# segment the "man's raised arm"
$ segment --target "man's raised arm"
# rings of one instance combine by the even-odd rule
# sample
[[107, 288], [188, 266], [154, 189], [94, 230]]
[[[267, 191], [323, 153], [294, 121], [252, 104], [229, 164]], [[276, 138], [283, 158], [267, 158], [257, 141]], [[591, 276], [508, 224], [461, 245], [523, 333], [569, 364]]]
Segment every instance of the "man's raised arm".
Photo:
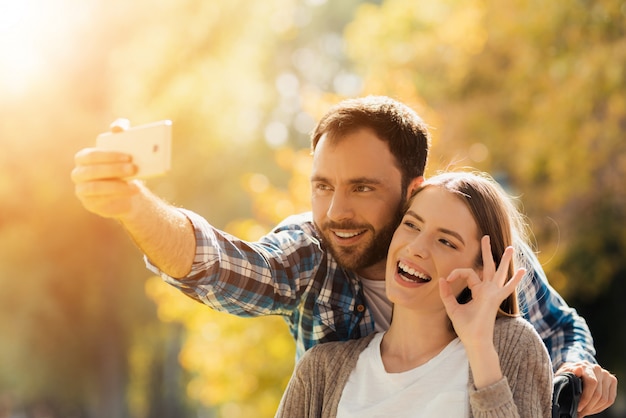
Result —
[[155, 195], [140, 180], [128, 180], [137, 170], [130, 155], [117, 152], [105, 151], [95, 148], [86, 148], [75, 154], [75, 166], [71, 174], [75, 187], [75, 194], [87, 210], [102, 217], [118, 220], [124, 227], [134, 241], [156, 266], [172, 277], [182, 278], [190, 271], [195, 253], [195, 235], [191, 224], [184, 214]]

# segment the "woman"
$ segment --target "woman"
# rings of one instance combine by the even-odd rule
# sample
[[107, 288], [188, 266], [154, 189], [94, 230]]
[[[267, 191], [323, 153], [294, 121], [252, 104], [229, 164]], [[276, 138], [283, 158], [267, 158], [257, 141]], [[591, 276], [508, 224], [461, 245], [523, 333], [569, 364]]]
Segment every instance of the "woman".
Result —
[[278, 417], [550, 417], [552, 383], [552, 370], [548, 354], [537, 332], [519, 316], [515, 291], [525, 272], [520, 268], [513, 274], [513, 242], [521, 236], [523, 224], [511, 201], [496, 183], [485, 175], [466, 173], [446, 173], [427, 180], [409, 201], [405, 214], [393, 237], [388, 254], [386, 270], [386, 293], [394, 305], [393, 319], [388, 331], [352, 341], [321, 344], [309, 350], [297, 365], [277, 412]]

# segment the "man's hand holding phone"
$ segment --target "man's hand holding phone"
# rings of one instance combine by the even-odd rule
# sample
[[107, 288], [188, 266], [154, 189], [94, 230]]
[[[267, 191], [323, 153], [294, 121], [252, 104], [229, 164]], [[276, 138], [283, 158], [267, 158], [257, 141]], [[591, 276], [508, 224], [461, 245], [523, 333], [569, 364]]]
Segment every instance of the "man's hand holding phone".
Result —
[[112, 132], [101, 133], [96, 140], [96, 149], [121, 152], [132, 156], [132, 162], [137, 166], [137, 173], [132, 177], [141, 178], [147, 178], [162, 175], [169, 171], [171, 163], [171, 139], [172, 123], [168, 120], [164, 120], [134, 127], [124, 127], [121, 120], [112, 126]]
[[75, 194], [88, 211], [104, 217], [117, 219], [121, 221], [138, 215], [138, 198], [147, 194], [140, 192], [146, 188], [137, 179], [152, 177], [166, 173], [170, 167], [171, 145], [171, 121], [162, 121], [130, 128], [117, 121], [111, 126], [111, 131], [98, 135], [95, 147], [82, 149], [75, 156], [75, 166], [70, 176], [75, 184]]

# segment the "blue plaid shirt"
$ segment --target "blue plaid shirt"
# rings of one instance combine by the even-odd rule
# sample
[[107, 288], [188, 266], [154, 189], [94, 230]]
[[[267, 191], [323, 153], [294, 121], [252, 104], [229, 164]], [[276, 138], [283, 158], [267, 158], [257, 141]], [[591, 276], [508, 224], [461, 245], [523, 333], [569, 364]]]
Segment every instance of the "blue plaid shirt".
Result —
[[[367, 307], [360, 280], [354, 272], [343, 269], [323, 247], [309, 213], [289, 217], [268, 234], [256, 242], [246, 242], [213, 227], [203, 218], [192, 212], [181, 209], [191, 221], [195, 230], [197, 245], [196, 254], [191, 272], [184, 279], [175, 279], [161, 272], [146, 258], [148, 267], [190, 297], [217, 310], [241, 316], [280, 315], [284, 317], [296, 342], [296, 355], [299, 359], [305, 351], [319, 343], [360, 338], [374, 332], [374, 319]], [[527, 278], [519, 288], [519, 297], [523, 314], [534, 326], [546, 345], [555, 369], [564, 362], [588, 360], [595, 363], [593, 341], [586, 323], [550, 286], [538, 261], [528, 248], [530, 266]]]

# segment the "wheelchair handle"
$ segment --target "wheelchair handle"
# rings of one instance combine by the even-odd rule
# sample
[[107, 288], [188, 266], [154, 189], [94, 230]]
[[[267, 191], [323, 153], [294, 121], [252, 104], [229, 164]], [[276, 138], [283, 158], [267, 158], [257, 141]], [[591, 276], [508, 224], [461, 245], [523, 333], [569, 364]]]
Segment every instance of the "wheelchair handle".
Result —
[[582, 379], [570, 372], [565, 372], [554, 377], [553, 387], [552, 410], [552, 418], [576, 418], [578, 405], [582, 391]]

